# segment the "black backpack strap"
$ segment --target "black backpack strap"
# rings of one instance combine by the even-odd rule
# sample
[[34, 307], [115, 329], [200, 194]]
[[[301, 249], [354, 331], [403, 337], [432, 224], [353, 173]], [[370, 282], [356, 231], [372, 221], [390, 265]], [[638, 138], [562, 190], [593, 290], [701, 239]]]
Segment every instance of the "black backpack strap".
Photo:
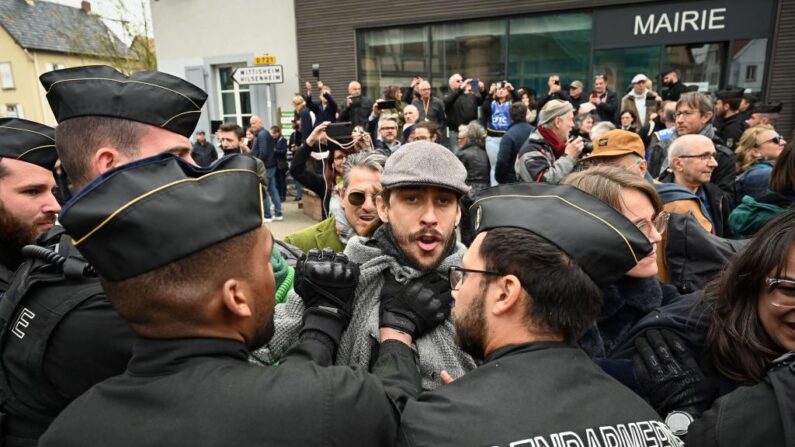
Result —
[[785, 438], [785, 445], [790, 446], [795, 445], [795, 407], [795, 352], [791, 352], [779, 358], [774, 361], [768, 373], [768, 379], [772, 385], [776, 397], [783, 426]]

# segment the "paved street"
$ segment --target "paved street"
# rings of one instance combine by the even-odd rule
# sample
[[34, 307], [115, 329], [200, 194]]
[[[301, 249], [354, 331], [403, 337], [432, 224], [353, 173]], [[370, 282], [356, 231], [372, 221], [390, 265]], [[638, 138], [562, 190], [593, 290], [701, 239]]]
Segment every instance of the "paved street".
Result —
[[267, 224], [276, 239], [281, 239], [288, 234], [303, 229], [316, 223], [312, 218], [304, 214], [303, 210], [298, 208], [298, 202], [293, 201], [294, 197], [288, 194], [287, 200], [282, 206], [283, 210], [284, 220], [279, 222], [274, 222]]

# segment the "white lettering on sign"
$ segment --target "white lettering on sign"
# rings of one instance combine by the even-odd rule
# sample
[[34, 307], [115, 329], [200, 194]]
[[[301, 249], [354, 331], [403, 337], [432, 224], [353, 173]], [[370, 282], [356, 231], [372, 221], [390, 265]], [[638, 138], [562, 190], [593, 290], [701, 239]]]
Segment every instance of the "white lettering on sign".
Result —
[[661, 32], [672, 33], [676, 33], [688, 31], [704, 31], [725, 29], [726, 8], [714, 8], [707, 10], [694, 10], [678, 11], [671, 14], [667, 13], [663, 13], [658, 16], [655, 14], [650, 14], [646, 17], [639, 15], [635, 15], [634, 30], [634, 35], [649, 35], [660, 34]]
[[12, 327], [12, 333], [19, 338], [22, 339], [24, 338], [25, 334], [21, 329], [26, 328], [30, 325], [30, 320], [34, 319], [36, 314], [26, 308], [23, 308], [17, 317]]
[[260, 84], [283, 83], [283, 71], [281, 65], [271, 65], [269, 66], [263, 66], [239, 68], [232, 75], [234, 81], [241, 85], [254, 84]]

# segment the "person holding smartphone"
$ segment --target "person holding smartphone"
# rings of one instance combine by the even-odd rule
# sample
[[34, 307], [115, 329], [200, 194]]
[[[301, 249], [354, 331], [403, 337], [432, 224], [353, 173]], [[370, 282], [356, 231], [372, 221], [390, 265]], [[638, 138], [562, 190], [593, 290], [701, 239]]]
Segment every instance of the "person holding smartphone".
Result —
[[549, 89], [547, 94], [538, 101], [537, 108], [538, 112], [543, 109], [544, 105], [551, 100], [558, 99], [556, 100], [568, 101], [568, 96], [562, 91], [561, 86], [561, 82], [559, 74], [553, 74], [549, 76], [547, 85]]
[[484, 86], [482, 82], [470, 78], [464, 79], [461, 74], [456, 73], [450, 77], [448, 83], [450, 91], [443, 99], [447, 121], [450, 149], [454, 151], [459, 150], [458, 139], [458, 128], [462, 125], [467, 125], [472, 121], [477, 119], [477, 107], [483, 103], [482, 91]]

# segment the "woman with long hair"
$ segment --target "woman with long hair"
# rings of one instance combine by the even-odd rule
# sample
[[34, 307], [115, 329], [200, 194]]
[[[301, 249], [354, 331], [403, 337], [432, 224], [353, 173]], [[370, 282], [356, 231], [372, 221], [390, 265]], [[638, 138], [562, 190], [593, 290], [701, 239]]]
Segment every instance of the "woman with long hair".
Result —
[[[730, 445], [734, 446], [791, 445], [795, 439], [790, 438], [785, 442], [785, 428], [793, 425], [792, 389], [795, 384], [795, 357], [791, 354], [795, 349], [795, 210], [790, 210], [764, 226], [742, 252], [730, 261], [726, 268], [707, 285], [703, 294], [703, 306], [708, 324], [704, 352], [694, 355], [679, 341], [662, 331], [645, 337], [648, 342], [645, 350], [639, 345], [638, 379], [653, 407], [663, 415], [680, 417], [696, 416], [697, 420], [689, 428], [686, 445], [705, 446]], [[698, 413], [713, 405], [700, 418]]]

